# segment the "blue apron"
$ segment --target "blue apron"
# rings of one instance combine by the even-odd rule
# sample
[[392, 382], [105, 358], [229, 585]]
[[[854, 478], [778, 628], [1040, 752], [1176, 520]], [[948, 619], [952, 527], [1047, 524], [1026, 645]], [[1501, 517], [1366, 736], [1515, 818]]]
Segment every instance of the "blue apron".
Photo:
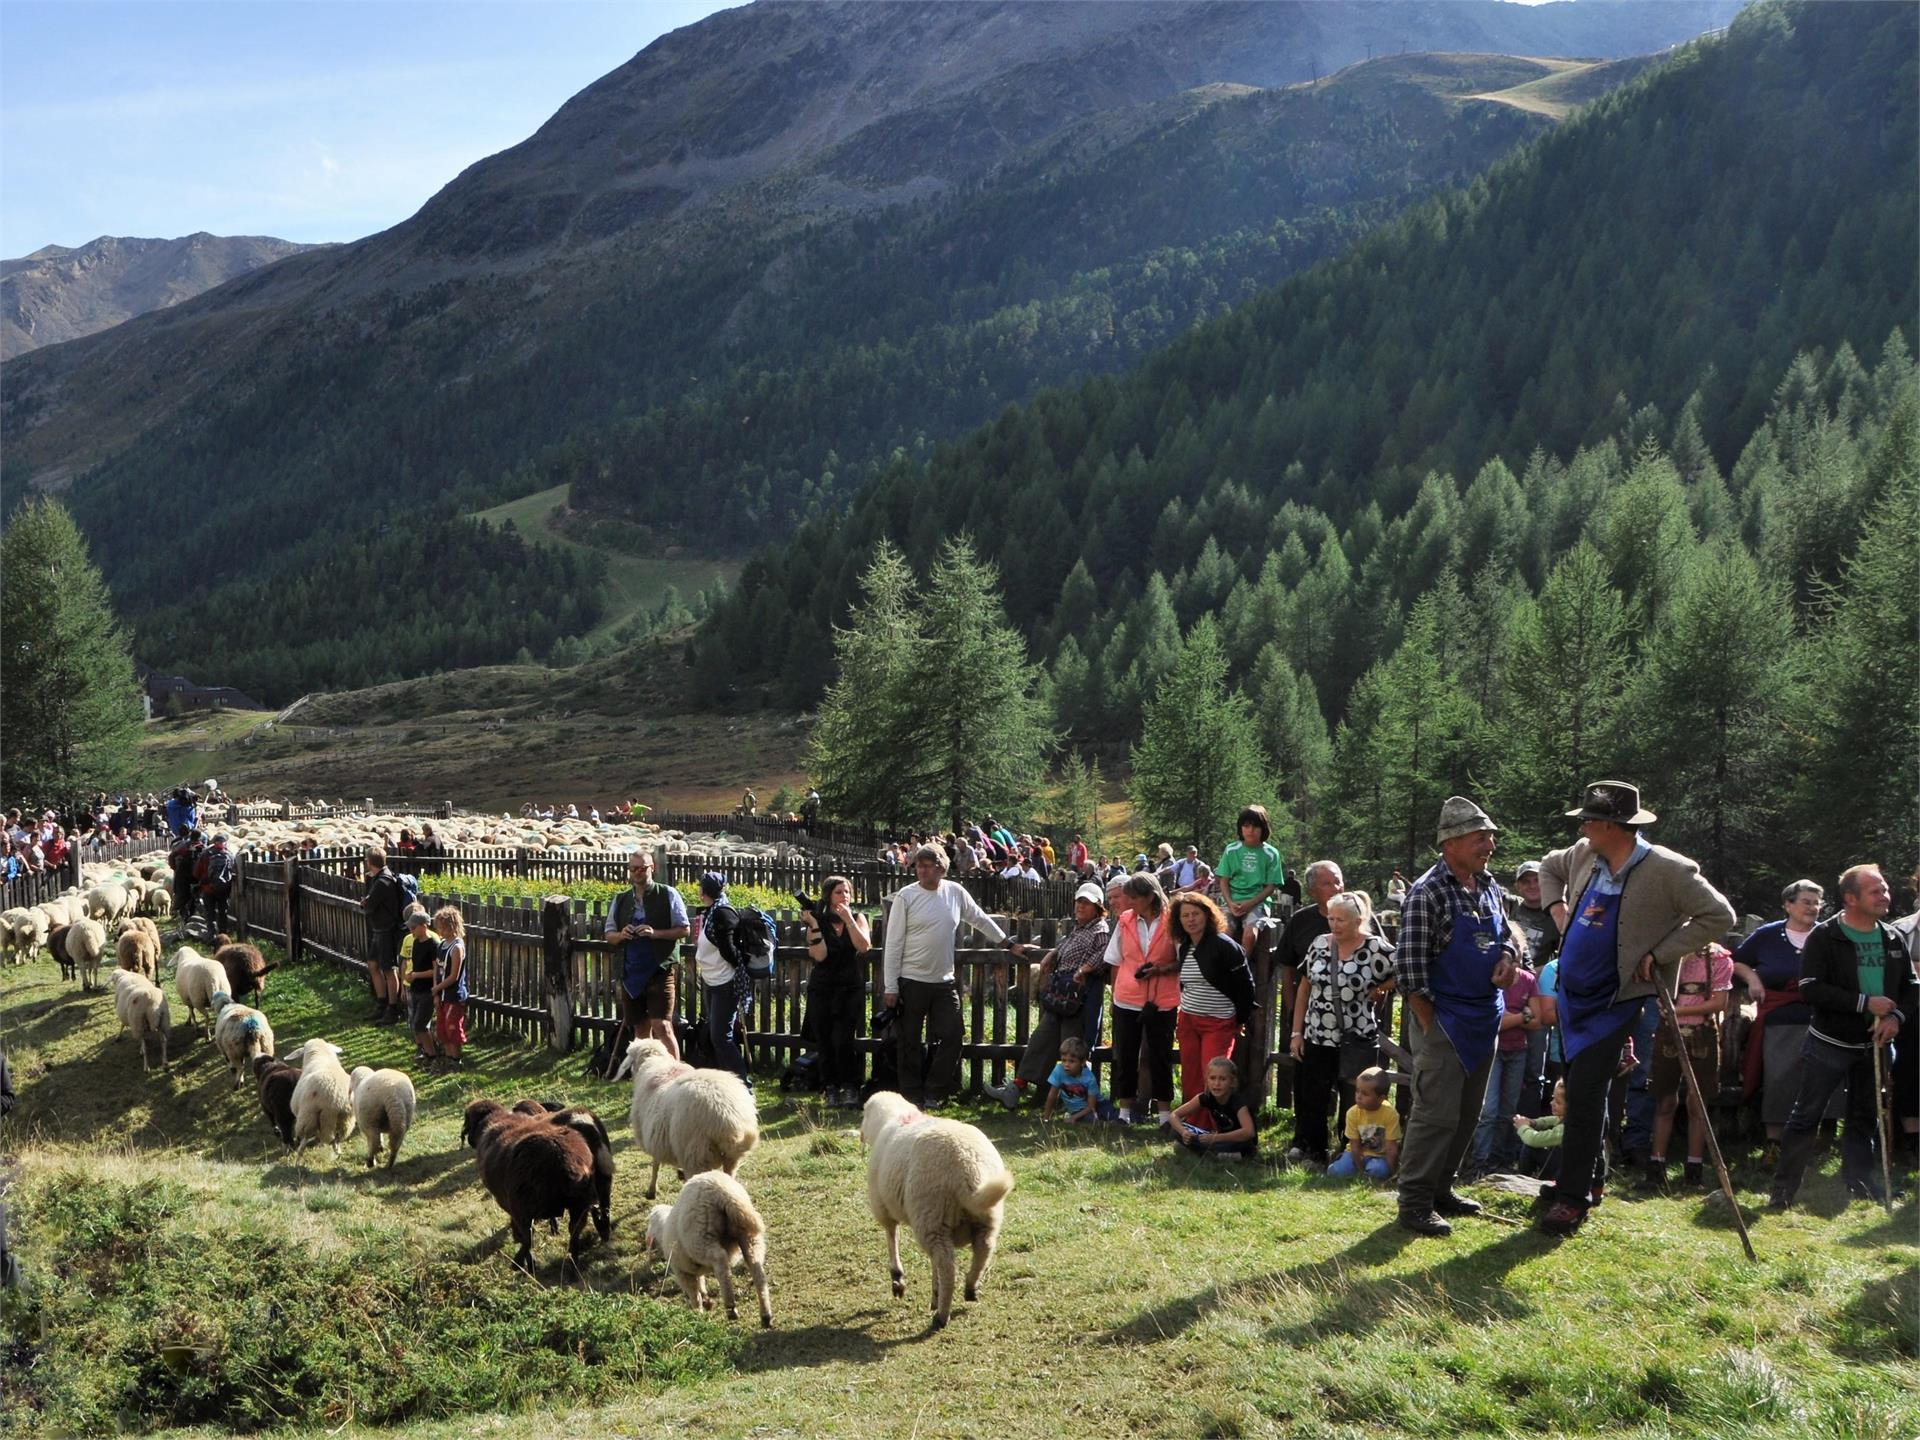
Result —
[[1504, 994], [1491, 983], [1492, 970], [1499, 962], [1508, 927], [1503, 911], [1496, 905], [1492, 914], [1483, 918], [1456, 907], [1448, 946], [1429, 967], [1429, 988], [1437, 1018], [1465, 1070], [1471, 1074], [1491, 1058], [1504, 1012]]
[[1590, 882], [1576, 914], [1572, 916], [1559, 953], [1558, 992], [1563, 1049], [1568, 1063], [1589, 1046], [1611, 1039], [1638, 1017], [1645, 1003], [1641, 998], [1618, 1003], [1619, 975], [1617, 963], [1617, 933], [1621, 893], [1598, 894]]

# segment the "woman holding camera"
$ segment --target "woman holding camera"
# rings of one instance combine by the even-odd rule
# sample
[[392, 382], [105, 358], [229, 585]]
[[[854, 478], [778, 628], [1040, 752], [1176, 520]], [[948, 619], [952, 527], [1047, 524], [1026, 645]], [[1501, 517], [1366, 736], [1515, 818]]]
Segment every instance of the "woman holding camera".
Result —
[[847, 877], [829, 876], [818, 905], [803, 911], [810, 965], [807, 986], [807, 1018], [819, 1048], [825, 1103], [844, 1109], [860, 1106], [863, 1064], [856, 1040], [865, 998], [861, 958], [871, 949], [871, 930], [865, 917], [851, 910], [851, 886]]

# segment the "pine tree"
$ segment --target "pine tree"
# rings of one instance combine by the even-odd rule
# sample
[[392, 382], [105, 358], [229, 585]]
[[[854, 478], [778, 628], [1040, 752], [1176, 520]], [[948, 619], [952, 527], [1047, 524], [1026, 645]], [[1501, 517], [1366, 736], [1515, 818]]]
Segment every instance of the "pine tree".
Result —
[[897, 825], [912, 817], [902, 790], [911, 717], [908, 683], [922, 641], [916, 616], [917, 597], [911, 572], [899, 550], [882, 540], [860, 583], [864, 597], [845, 628], [835, 629], [836, 678], [825, 695], [810, 742], [807, 767], [829, 813]]
[[1099, 853], [1103, 843], [1100, 810], [1103, 783], [1097, 760], [1089, 761], [1078, 751], [1073, 751], [1063, 763], [1058, 781], [1048, 797], [1048, 818], [1053, 836], [1063, 849], [1075, 835], [1081, 836], [1091, 853]]
[[1140, 743], [1131, 752], [1136, 820], [1148, 839], [1209, 846], [1232, 834], [1234, 816], [1244, 804], [1266, 796], [1250, 704], [1227, 686], [1227, 657], [1211, 616], [1199, 619], [1146, 709]]
[[65, 508], [50, 497], [29, 502], [14, 512], [0, 541], [0, 612], [5, 618], [4, 658], [0, 660], [0, 795], [38, 802], [63, 802], [81, 792], [118, 786], [130, 779], [143, 719], [128, 640], [114, 620], [104, 579], [88, 558], [84, 539]]
[[1312, 679], [1291, 669], [1278, 642], [1263, 649], [1249, 677], [1247, 692], [1280, 809], [1273, 817], [1277, 841], [1286, 854], [1300, 854], [1315, 838], [1313, 793], [1331, 758], [1331, 745]]

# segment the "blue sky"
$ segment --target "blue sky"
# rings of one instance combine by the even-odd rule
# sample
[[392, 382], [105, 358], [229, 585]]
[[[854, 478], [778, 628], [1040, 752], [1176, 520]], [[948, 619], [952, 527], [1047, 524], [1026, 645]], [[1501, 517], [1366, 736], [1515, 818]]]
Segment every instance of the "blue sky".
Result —
[[354, 239], [400, 222], [468, 164], [526, 138], [568, 98], [664, 34], [724, 6], [716, 0], [364, 0], [183, 0], [0, 0], [0, 256], [18, 257], [51, 242], [74, 247], [103, 234], [171, 237], [200, 230], [312, 241]]

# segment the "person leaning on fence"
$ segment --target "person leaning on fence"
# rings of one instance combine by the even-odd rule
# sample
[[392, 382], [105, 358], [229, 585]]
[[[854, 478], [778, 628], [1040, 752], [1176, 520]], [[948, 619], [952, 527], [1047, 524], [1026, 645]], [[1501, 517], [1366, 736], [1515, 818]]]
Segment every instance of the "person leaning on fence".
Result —
[[1658, 817], [1641, 806], [1639, 789], [1621, 781], [1598, 781], [1585, 787], [1582, 805], [1565, 816], [1579, 821], [1581, 839], [1541, 860], [1542, 897], [1562, 931], [1556, 991], [1565, 1066], [1567, 1113], [1560, 1175], [1554, 1190], [1543, 1193], [1539, 1229], [1562, 1236], [1577, 1230], [1603, 1191], [1606, 1174], [1604, 1136], [1609, 1092], [1648, 999], [1663, 990], [1670, 994], [1681, 958], [1726, 935], [1737, 917], [1731, 905], [1700, 873], [1697, 863], [1671, 850], [1651, 845], [1640, 832]]
[[1074, 927], [1041, 961], [1031, 981], [1036, 1014], [1030, 1036], [1014, 1074], [1003, 1085], [986, 1087], [985, 1093], [1011, 1110], [1018, 1108], [1023, 1093], [1045, 1094], [1057, 1060], [1063, 1052], [1063, 1037], [1081, 1040], [1087, 1055], [1098, 1045], [1106, 971], [1104, 956], [1111, 935], [1100, 886], [1090, 882], [1080, 885], [1074, 895]]
[[1479, 1120], [1502, 1012], [1502, 992], [1514, 974], [1516, 947], [1509, 934], [1502, 890], [1487, 867], [1496, 847], [1497, 826], [1480, 806], [1456, 795], [1443, 804], [1435, 833], [1442, 858], [1408, 888], [1395, 955], [1397, 978], [1412, 1017], [1407, 1031], [1413, 1066], [1413, 1106], [1402, 1152], [1398, 1193], [1400, 1226], [1422, 1236], [1450, 1235], [1449, 1218], [1480, 1213], [1480, 1203], [1455, 1194], [1453, 1186]]
[[933, 1109], [949, 1101], [958, 1086], [963, 1027], [955, 973], [955, 949], [958, 926], [963, 922], [1013, 953], [1032, 952], [1036, 947], [1019, 945], [985, 912], [964, 887], [945, 878], [948, 863], [944, 850], [925, 844], [911, 856], [917, 881], [899, 890], [890, 901], [885, 935], [883, 993], [885, 1007], [898, 1010], [898, 1069], [902, 1092], [923, 1109]]
[[851, 881], [835, 874], [825, 880], [817, 907], [803, 912], [809, 964], [806, 988], [806, 1022], [818, 1047], [825, 1104], [843, 1108], [857, 1108], [861, 1103], [863, 1061], [857, 1039], [865, 1005], [865, 959], [872, 946], [869, 922], [851, 909]]
[[[1237, 820], [1238, 840], [1226, 848], [1214, 870], [1224, 898], [1229, 935], [1251, 953], [1257, 938], [1257, 930], [1264, 921], [1269, 897], [1281, 889], [1286, 879], [1281, 853], [1270, 843], [1271, 823], [1264, 805], [1251, 804], [1242, 809]], [[1245, 933], [1250, 925], [1256, 933]]]
[[718, 872], [705, 872], [698, 883], [706, 907], [694, 949], [695, 964], [703, 989], [703, 1008], [714, 1055], [714, 1067], [738, 1075], [751, 1091], [753, 1087], [741, 1046], [746, 1027], [742, 1011], [750, 1009], [752, 989], [734, 943], [734, 928], [739, 914], [726, 894], [726, 877]]
[[1899, 936], [1884, 921], [1891, 907], [1891, 890], [1876, 864], [1853, 865], [1838, 878], [1839, 913], [1815, 928], [1802, 951], [1800, 989], [1812, 1008], [1799, 1089], [1784, 1135], [1768, 1206], [1779, 1211], [1793, 1204], [1819, 1137], [1819, 1126], [1831, 1096], [1844, 1084], [1848, 1094], [1843, 1133], [1841, 1178], [1851, 1195], [1879, 1200], [1887, 1199], [1878, 1164], [1880, 1097], [1875, 1051], [1890, 1045], [1919, 1000], [1913, 963]]
[[1303, 960], [1292, 1012], [1289, 1051], [1294, 1061], [1294, 1135], [1287, 1159], [1323, 1164], [1329, 1160], [1328, 1113], [1330, 1099], [1338, 1093], [1337, 1113], [1343, 1114], [1355, 1103], [1353, 1086], [1360, 1073], [1377, 1066], [1380, 1052], [1378, 1004], [1390, 994], [1395, 984], [1395, 947], [1374, 931], [1371, 899], [1365, 891], [1342, 891], [1328, 897], [1325, 905], [1329, 930], [1312, 941]]
[[1151, 1092], [1163, 1115], [1172, 1108], [1172, 1062], [1180, 995], [1179, 972], [1166, 896], [1155, 876], [1141, 871], [1126, 878], [1123, 892], [1127, 913], [1117, 912], [1104, 960], [1112, 975], [1114, 1073], [1112, 1091], [1120, 1124], [1132, 1124], [1140, 1086], [1139, 1065], [1144, 1050], [1149, 1067]]
[[657, 1038], [676, 1060], [681, 1055], [673, 1023], [676, 1010], [676, 965], [680, 942], [690, 932], [690, 919], [683, 899], [673, 887], [653, 881], [655, 863], [652, 854], [638, 849], [630, 854], [628, 865], [631, 888], [615, 896], [609, 915], [604, 939], [619, 947], [622, 958], [622, 992], [626, 1023], [636, 1038]]
[[1215, 901], [1204, 895], [1184, 892], [1170, 901], [1170, 922], [1181, 983], [1176, 1031], [1181, 1070], [1181, 1099], [1190, 1100], [1204, 1088], [1207, 1068], [1214, 1058], [1230, 1057], [1255, 1004], [1254, 979], [1244, 950], [1225, 933], [1225, 919]]
[[388, 1024], [404, 1016], [398, 966], [404, 892], [399, 880], [387, 866], [387, 853], [379, 846], [367, 846], [363, 853], [363, 872], [366, 888], [360, 903], [367, 925], [367, 972], [376, 1003], [367, 1020], [374, 1024]]

